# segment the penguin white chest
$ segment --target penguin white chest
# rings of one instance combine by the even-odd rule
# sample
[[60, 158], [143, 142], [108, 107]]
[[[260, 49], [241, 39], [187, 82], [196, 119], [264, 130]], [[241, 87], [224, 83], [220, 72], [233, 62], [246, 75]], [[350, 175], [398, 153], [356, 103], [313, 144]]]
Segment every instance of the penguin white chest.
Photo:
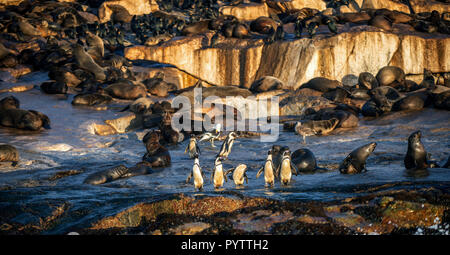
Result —
[[282, 162], [281, 169], [281, 174], [280, 172], [281, 181], [284, 183], [282, 184], [287, 184], [290, 182], [292, 174], [291, 170], [290, 161], [289, 159], [284, 159]]
[[222, 165], [217, 165], [215, 170], [214, 177], [214, 186], [215, 188], [222, 187], [224, 182], [224, 177]]
[[201, 189], [203, 186], [203, 178], [200, 170], [198, 166], [194, 166], [193, 172], [194, 178], [194, 184], [195, 188]]

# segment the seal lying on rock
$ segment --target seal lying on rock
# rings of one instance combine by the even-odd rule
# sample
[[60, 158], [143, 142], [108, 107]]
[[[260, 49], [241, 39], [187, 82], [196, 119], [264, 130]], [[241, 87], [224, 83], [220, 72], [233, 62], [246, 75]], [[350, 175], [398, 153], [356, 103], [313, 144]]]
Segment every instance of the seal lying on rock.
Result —
[[408, 138], [408, 147], [406, 155], [404, 159], [404, 162], [406, 169], [424, 169], [434, 167], [439, 167], [433, 162], [428, 162], [429, 155], [426, 151], [421, 141], [421, 131], [419, 130], [410, 135]]
[[11, 145], [3, 144], [4, 145], [0, 145], [0, 162], [12, 162], [12, 166], [16, 166], [18, 164], [19, 158], [19, 153], [17, 149]]
[[115, 98], [123, 99], [134, 100], [141, 97], [146, 97], [147, 95], [145, 86], [131, 84], [131, 83], [122, 82], [118, 82], [110, 85], [105, 88], [104, 91], [109, 95]]
[[272, 76], [265, 76], [255, 81], [251, 84], [250, 91], [255, 92], [253, 93], [264, 92], [271, 90], [276, 90], [283, 89], [284, 84], [283, 83], [283, 82], [276, 78]]
[[338, 87], [342, 87], [342, 85], [339, 81], [335, 80], [331, 80], [323, 77], [317, 77], [310, 80], [302, 85], [301, 88], [308, 88], [316, 90], [322, 92], [327, 92], [337, 88]]
[[361, 72], [358, 78], [358, 84], [360, 88], [371, 89], [378, 87], [378, 81], [371, 73], [367, 72]]
[[376, 76], [376, 78], [380, 86], [387, 86], [396, 87], [401, 85], [404, 86], [405, 79], [405, 75], [404, 71], [400, 68], [395, 66], [385, 66], [379, 70]]
[[365, 167], [366, 165], [366, 161], [367, 159], [374, 150], [377, 144], [374, 142], [362, 146], [356, 149], [349, 154], [343, 161], [340, 165], [339, 167], [339, 171], [343, 174], [351, 174], [360, 173], [367, 170]]
[[102, 105], [107, 104], [112, 101], [112, 97], [109, 96], [96, 93], [90, 93], [86, 94], [79, 94], [73, 97], [72, 105], [85, 105], [89, 106]]
[[155, 102], [151, 99], [147, 97], [142, 97], [137, 99], [120, 111], [122, 111], [123, 112], [128, 110], [136, 114], [152, 113], [151, 112], [151, 107]]

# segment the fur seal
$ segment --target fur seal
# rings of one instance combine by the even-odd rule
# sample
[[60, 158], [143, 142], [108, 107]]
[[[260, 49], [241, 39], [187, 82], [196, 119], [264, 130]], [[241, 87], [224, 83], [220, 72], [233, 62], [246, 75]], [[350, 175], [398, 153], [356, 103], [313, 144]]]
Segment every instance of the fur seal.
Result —
[[272, 160], [272, 149], [268, 151], [268, 155], [264, 165], [260, 169], [257, 173], [256, 178], [258, 178], [264, 170], [264, 174], [265, 184], [271, 187], [275, 186], [274, 185], [275, 179], [275, 169], [274, 164]]
[[312, 173], [317, 171], [318, 170], [324, 170], [323, 168], [319, 168], [317, 165], [316, 159], [314, 155], [310, 150], [305, 148], [301, 148], [293, 152], [291, 156], [292, 162], [296, 167], [299, 173]]
[[195, 135], [191, 135], [191, 137], [189, 141], [188, 145], [185, 150], [185, 154], [189, 152], [189, 157], [191, 158], [195, 158], [196, 155], [200, 155], [200, 148], [198, 147], [197, 140], [195, 137]]
[[50, 119], [45, 115], [37, 111], [32, 110], [28, 110], [13, 108], [9, 108], [0, 110], [0, 125], [7, 127], [11, 127], [21, 129], [36, 131], [42, 129], [40, 128], [50, 129]]
[[434, 96], [434, 101], [433, 99], [434, 105], [435, 107], [439, 109], [450, 110], [450, 90], [443, 92], [438, 94]]
[[339, 123], [339, 120], [336, 118], [332, 118], [328, 120], [310, 120], [303, 123], [301, 122], [297, 122], [295, 126], [295, 133], [303, 136], [303, 142], [306, 143], [306, 136], [317, 135], [325, 135], [329, 133], [334, 130]]
[[226, 171], [225, 174], [226, 175], [231, 174], [229, 173], [233, 172], [232, 178], [234, 182], [237, 187], [240, 186], [244, 185], [244, 179], [247, 185], [248, 183], [248, 177], [246, 173], [247, 169], [247, 165], [243, 164], [239, 164], [236, 168], [233, 168]]
[[297, 170], [295, 165], [292, 163], [290, 150], [286, 147], [282, 150], [282, 157], [281, 162], [275, 173], [276, 176], [280, 176], [281, 183], [284, 185], [288, 185], [290, 183], [292, 176], [292, 174], [296, 175], [298, 174], [298, 170]]
[[96, 79], [102, 81], [106, 79], [106, 77], [105, 70], [97, 64], [89, 54], [85, 51], [81, 45], [77, 44], [74, 47], [73, 54], [77, 63], [79, 67], [94, 74]]
[[272, 90], [278, 90], [283, 89], [284, 85], [282, 81], [281, 81], [275, 77], [271, 76], [264, 76], [255, 81], [251, 84], [250, 89], [253, 93], [257, 93], [264, 92]]
[[91, 174], [84, 181], [84, 183], [87, 184], [97, 185], [116, 180], [120, 178], [130, 170], [127, 167], [123, 165], [119, 165], [119, 166], [109, 169]]
[[10, 145], [5, 144], [1, 144], [3, 145], [0, 145], [0, 162], [12, 162], [12, 165], [13, 167], [17, 165], [19, 161], [19, 154], [18, 150], [14, 147]]
[[146, 89], [145, 86], [141, 85], [135, 85], [130, 83], [124, 82], [117, 82], [106, 87], [104, 90], [107, 94], [115, 98], [131, 100], [134, 100], [141, 97], [146, 97], [147, 95]]
[[217, 157], [216, 158], [215, 163], [213, 171], [211, 175], [211, 180], [213, 183], [215, 189], [217, 189], [223, 186], [225, 180], [225, 182], [227, 182], [227, 178], [224, 171], [223, 172], [223, 167], [222, 162], [223, 158], [219, 156]]
[[275, 30], [277, 26], [274, 20], [268, 17], [267, 17], [261, 16], [263, 17], [259, 17], [251, 22], [250, 25], [250, 29], [252, 32], [256, 32], [262, 34], [269, 34], [271, 33], [271, 29]]
[[323, 92], [327, 92], [331, 90], [335, 89], [338, 87], [342, 87], [342, 85], [339, 81], [335, 80], [331, 80], [323, 77], [316, 77], [303, 84], [300, 88], [309, 88], [318, 91]]
[[190, 183], [189, 182], [192, 177], [194, 177], [194, 187], [200, 191], [203, 190], [204, 179], [204, 174], [202, 171], [199, 163], [198, 154], [195, 154], [193, 155], [194, 159], [194, 163], [193, 168], [186, 180], [186, 183]]
[[88, 31], [86, 33], [86, 41], [89, 46], [87, 53], [99, 60], [101, 60], [104, 56], [104, 43], [102, 39], [98, 36]]
[[46, 93], [49, 94], [66, 94], [68, 90], [68, 86], [64, 83], [58, 82], [49, 81], [51, 82], [45, 82], [40, 85], [41, 90]]
[[363, 171], [367, 171], [366, 166], [366, 161], [367, 159], [374, 150], [377, 144], [374, 142], [359, 147], [350, 153], [341, 163], [339, 167], [339, 171], [343, 174], [351, 174], [360, 173]]
[[212, 21], [208, 20], [203, 20], [185, 26], [181, 31], [182, 35], [186, 36], [200, 34], [205, 33], [209, 31], [209, 23]]
[[414, 93], [414, 94], [409, 95], [401, 99], [400, 99], [393, 104], [392, 109], [394, 111], [418, 110], [422, 110], [425, 105], [426, 97], [425, 98], [418, 93]]
[[9, 109], [16, 109], [20, 108], [20, 102], [16, 97], [12, 96], [8, 96], [0, 100], [0, 110]]
[[143, 157], [143, 161], [148, 162], [151, 167], [168, 167], [171, 163], [171, 158], [169, 152], [165, 147], [160, 144], [161, 136], [159, 132], [154, 131], [150, 131], [143, 137], [143, 141], [146, 147], [147, 151]]
[[421, 136], [422, 134], [420, 130], [419, 130], [412, 133], [408, 138], [408, 147], [407, 152], [404, 159], [405, 169], [425, 169], [431, 167], [435, 167], [436, 164], [428, 162], [429, 155], [426, 151], [424, 146], [421, 141]]
[[151, 99], [147, 97], [140, 97], [127, 106], [123, 109], [120, 111], [126, 111], [128, 110], [136, 114], [152, 113], [151, 107], [154, 103], [155, 102]]
[[375, 27], [380, 28], [384, 30], [389, 31], [392, 29], [392, 21], [388, 18], [383, 15], [378, 15], [369, 20], [368, 24]]
[[379, 70], [376, 76], [376, 78], [379, 84], [379, 86], [390, 86], [395, 88], [396, 87], [400, 85], [404, 85], [405, 79], [405, 75], [404, 71], [400, 68], [395, 66], [385, 66]]
[[79, 94], [75, 96], [74, 97], [72, 101], [72, 105], [84, 105], [91, 106], [102, 105], [110, 103], [112, 101], [112, 97], [109, 96], [96, 93], [90, 93], [86, 94]]
[[358, 84], [361, 89], [361, 87], [370, 90], [374, 88], [378, 87], [378, 82], [377, 80], [371, 73], [367, 72], [363, 72], [359, 74], [358, 80]]

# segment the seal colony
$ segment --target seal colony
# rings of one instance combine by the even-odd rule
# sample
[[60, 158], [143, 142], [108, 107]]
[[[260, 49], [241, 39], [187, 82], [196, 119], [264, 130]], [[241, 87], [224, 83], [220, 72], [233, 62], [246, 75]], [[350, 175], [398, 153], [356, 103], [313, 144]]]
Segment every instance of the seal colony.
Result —
[[[448, 37], [450, 24], [449, 13], [430, 12], [409, 14], [385, 9], [362, 9], [352, 0], [356, 13], [341, 13], [335, 10], [349, 1], [328, 1], [327, 6], [331, 8], [323, 11], [307, 8], [278, 11], [269, 17], [260, 17], [250, 21], [241, 20], [231, 15], [224, 15], [219, 11], [222, 5], [237, 6], [249, 1], [220, 2], [215, 0], [158, 1], [159, 11], [142, 15], [131, 15], [127, 9], [119, 5], [110, 6], [112, 13], [110, 21], [101, 23], [97, 16], [102, 1], [46, 2], [25, 0], [17, 6], [0, 6], [0, 68], [15, 68], [21, 65], [29, 66], [34, 71], [47, 71], [50, 80], [40, 84], [39, 89], [44, 94], [73, 94], [72, 107], [87, 106], [106, 106], [124, 99], [130, 104], [121, 111], [129, 111], [143, 119], [142, 129], [150, 129], [142, 139], [146, 151], [139, 163], [130, 167], [121, 165], [94, 173], [85, 179], [85, 183], [96, 185], [138, 175], [151, 174], [172, 165], [170, 147], [191, 138], [184, 153], [195, 162], [186, 181], [193, 178], [195, 189], [202, 190], [205, 184], [204, 171], [200, 166], [202, 142], [207, 141], [215, 148], [214, 141], [224, 139], [215, 159], [210, 179], [215, 189], [223, 189], [229, 173], [233, 173], [233, 182], [239, 187], [248, 182], [252, 167], [242, 164], [227, 170], [222, 163], [230, 156], [236, 139], [246, 137], [244, 132], [230, 132], [224, 138], [219, 122], [215, 131], [190, 132], [175, 130], [171, 125], [171, 118], [180, 109], [171, 107], [171, 95], [190, 95], [194, 88], [204, 88], [203, 97], [210, 95], [219, 96], [284, 95], [279, 106], [305, 104], [294, 115], [302, 117], [299, 121], [284, 122], [284, 128], [301, 136], [306, 146], [306, 136], [326, 136], [358, 126], [359, 117], [376, 118], [394, 111], [417, 111], [429, 106], [450, 111], [450, 73], [434, 73], [424, 68], [422, 82], [418, 83], [408, 79], [404, 70], [396, 66], [384, 66], [375, 74], [363, 71], [358, 75], [356, 84], [351, 86], [323, 77], [315, 77], [301, 85], [295, 91], [286, 87], [278, 77], [266, 76], [254, 80], [249, 89], [233, 86], [217, 87], [203, 87], [201, 78], [191, 86], [183, 89], [172, 83], [163, 70], [141, 78], [133, 68], [135, 63], [122, 56], [125, 48], [135, 44], [156, 46], [184, 37], [203, 35], [210, 32], [214, 34], [211, 38], [205, 37], [204, 47], [220, 47], [224, 37], [239, 40], [262, 39], [267, 46], [276, 41], [304, 38], [312, 38], [318, 34], [321, 26], [328, 28], [327, 36], [333, 36], [341, 32], [341, 25], [357, 26], [368, 25], [391, 33], [395, 23], [422, 33], [438, 34]], [[314, 154], [308, 148], [300, 148], [292, 153], [287, 146], [274, 144], [268, 152], [266, 161], [256, 174], [256, 179], [264, 172], [264, 183], [272, 188], [278, 178], [283, 185], [289, 185], [294, 175], [319, 172], [328, 170], [318, 166]], [[13, 96], [0, 97], [0, 126], [39, 132], [50, 128], [50, 118], [39, 111], [21, 109], [19, 100]], [[429, 158], [420, 140], [422, 132], [418, 131], [410, 136], [404, 163], [406, 169], [419, 169], [437, 167]], [[378, 145], [372, 142], [355, 149], [339, 165], [338, 170], [343, 174], [358, 174], [366, 171], [366, 161]], [[20, 164], [19, 155], [20, 150], [8, 145], [0, 145], [0, 161]], [[25, 42], [35, 43], [34, 47], [23, 48]], [[325, 106], [315, 104], [318, 99], [328, 102]], [[202, 119], [214, 117], [203, 113]], [[249, 137], [256, 135], [246, 132]], [[266, 1], [250, 1], [257, 3]]]

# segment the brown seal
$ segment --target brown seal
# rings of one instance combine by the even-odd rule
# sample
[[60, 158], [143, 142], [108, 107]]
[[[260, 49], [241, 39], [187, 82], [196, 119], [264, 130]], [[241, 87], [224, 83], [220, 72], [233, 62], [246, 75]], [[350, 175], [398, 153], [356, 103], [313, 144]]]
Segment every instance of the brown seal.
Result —
[[12, 166], [16, 166], [18, 164], [19, 158], [19, 154], [18, 150], [14, 147], [10, 145], [5, 144], [1, 144], [3, 145], [0, 145], [0, 162], [12, 162]]

